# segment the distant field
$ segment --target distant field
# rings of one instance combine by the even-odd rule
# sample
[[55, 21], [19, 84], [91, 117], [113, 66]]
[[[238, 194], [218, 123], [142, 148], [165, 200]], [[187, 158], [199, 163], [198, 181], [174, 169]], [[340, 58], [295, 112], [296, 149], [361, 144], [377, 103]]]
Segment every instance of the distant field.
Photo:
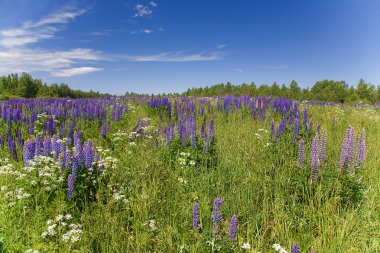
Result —
[[282, 98], [260, 97], [157, 97], [131, 96], [94, 99], [15, 99], [0, 103], [0, 252], [255, 252], [297, 252], [297, 246], [303, 252], [325, 253], [330, 252], [380, 252], [380, 110], [368, 105], [348, 106], [333, 103], [297, 101]]

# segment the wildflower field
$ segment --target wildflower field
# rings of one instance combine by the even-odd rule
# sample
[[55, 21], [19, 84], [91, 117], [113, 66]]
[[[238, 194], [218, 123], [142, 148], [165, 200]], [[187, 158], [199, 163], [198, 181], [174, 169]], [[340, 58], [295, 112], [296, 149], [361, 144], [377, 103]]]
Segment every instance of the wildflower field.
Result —
[[283, 98], [261, 97], [161, 97], [130, 96], [96, 99], [13, 99], [0, 103], [0, 252], [269, 252], [380, 252], [380, 110], [375, 106], [354, 106], [314, 101], [295, 101]]

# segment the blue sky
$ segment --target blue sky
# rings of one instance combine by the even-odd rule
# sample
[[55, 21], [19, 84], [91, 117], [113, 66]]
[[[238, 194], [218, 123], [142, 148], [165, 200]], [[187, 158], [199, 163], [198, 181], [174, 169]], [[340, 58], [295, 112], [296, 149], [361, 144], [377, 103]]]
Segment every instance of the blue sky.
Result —
[[356, 85], [360, 78], [380, 86], [380, 0], [334, 0], [281, 0], [239, 1], [196, 0], [180, 1], [169, 0], [139, 1], [119, 0], [105, 1], [99, 0], [63, 1], [37, 0], [0, 0], [0, 74], [28, 72], [48, 83], [66, 83], [75, 89], [94, 90], [116, 94], [123, 94], [127, 91], [150, 93], [169, 92], [182, 92], [188, 88], [210, 85], [229, 81], [235, 84], [256, 82], [256, 84], [289, 83], [294, 79], [303, 87], [311, 87], [316, 81], [325, 79], [344, 80], [350, 85]]

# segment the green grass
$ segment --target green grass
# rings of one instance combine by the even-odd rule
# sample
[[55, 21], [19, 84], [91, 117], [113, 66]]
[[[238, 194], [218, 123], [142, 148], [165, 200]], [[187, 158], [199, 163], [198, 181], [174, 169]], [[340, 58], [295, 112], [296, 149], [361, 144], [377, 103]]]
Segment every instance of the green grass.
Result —
[[[218, 249], [222, 252], [274, 252], [272, 244], [279, 243], [290, 252], [291, 246], [296, 242], [301, 246], [301, 252], [310, 252], [311, 247], [317, 252], [380, 252], [380, 111], [368, 108], [353, 108], [310, 106], [309, 116], [313, 118], [315, 128], [318, 123], [327, 131], [327, 163], [320, 167], [320, 181], [315, 187], [310, 182], [310, 152], [311, 138], [306, 140], [307, 167], [300, 171], [297, 166], [298, 145], [291, 144], [285, 134], [276, 144], [271, 141], [269, 128], [272, 117], [268, 117], [265, 121], [252, 119], [248, 112], [241, 110], [227, 114], [214, 110], [217, 165], [207, 168], [205, 163], [184, 167], [180, 166], [176, 154], [168, 156], [165, 147], [154, 148], [153, 141], [148, 139], [137, 141], [135, 146], [130, 145], [127, 137], [118, 142], [112, 141], [112, 134], [122, 130], [130, 132], [138, 118], [151, 117], [151, 124], [157, 128], [159, 118], [151, 114], [142, 106], [136, 105], [121, 122], [112, 122], [112, 132], [108, 134], [108, 140], [101, 139], [98, 132], [99, 126], [91, 122], [83, 122], [84, 139], [92, 138], [94, 145], [110, 149], [109, 156], [119, 160], [114, 168], [106, 168], [107, 176], [98, 183], [96, 200], [80, 205], [66, 198], [66, 184], [62, 184], [52, 197], [34, 188], [26, 180], [16, 181], [12, 175], [0, 175], [0, 185], [12, 187], [17, 185], [31, 192], [33, 197], [18, 201], [11, 208], [4, 192], [0, 192], [0, 252], [24, 252], [28, 249], [36, 249], [42, 252], [210, 252]], [[336, 169], [346, 128], [350, 125], [355, 128], [356, 134], [363, 126], [366, 132], [367, 158], [360, 173], [348, 179]], [[73, 222], [82, 225], [81, 240], [75, 243], [64, 243], [59, 236], [49, 239], [42, 238], [40, 234], [48, 228], [46, 222], [59, 214], [73, 214]], [[212, 237], [211, 213], [213, 201], [217, 197], [223, 197], [221, 235], [218, 239]], [[358, 202], [349, 197], [347, 204], [342, 204], [342, 193], [353, 187], [347, 185], [349, 180], [356, 182], [360, 177], [363, 196]], [[195, 202], [199, 202], [202, 228], [199, 232], [192, 228], [192, 207]], [[238, 218], [237, 240], [228, 240], [229, 220], [235, 213]], [[112, 199], [112, 189], [116, 189], [125, 195], [125, 202]], [[22, 169], [22, 162], [5, 162], [14, 164], [15, 170]], [[252, 250], [244, 250], [240, 247], [246, 242], [252, 245]], [[156, 228], [149, 226], [149, 220], [154, 220]], [[332, 116], [337, 118], [336, 126], [332, 125]], [[8, 153], [0, 150], [1, 157], [5, 158]], [[277, 125], [280, 119], [276, 114], [275, 119]], [[199, 117], [198, 130], [201, 121]]]

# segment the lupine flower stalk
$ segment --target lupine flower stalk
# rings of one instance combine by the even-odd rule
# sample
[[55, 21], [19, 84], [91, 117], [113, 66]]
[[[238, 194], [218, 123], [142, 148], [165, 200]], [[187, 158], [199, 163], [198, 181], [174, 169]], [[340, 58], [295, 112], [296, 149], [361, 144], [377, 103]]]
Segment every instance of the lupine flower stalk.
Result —
[[67, 196], [70, 200], [73, 196], [74, 188], [75, 176], [73, 174], [69, 174], [68, 177], [68, 187]]
[[320, 144], [319, 157], [319, 161], [321, 165], [325, 163], [326, 161], [326, 150], [327, 138], [327, 134], [325, 128], [322, 132], [321, 140]]
[[315, 184], [318, 178], [318, 168], [319, 164], [318, 149], [319, 149], [318, 142], [318, 134], [316, 134], [313, 139], [312, 142], [311, 153], [310, 157], [312, 173], [312, 180], [313, 184]]
[[200, 229], [200, 217], [199, 204], [197, 203], [195, 203], [193, 207], [192, 216], [193, 229], [197, 229], [196, 230]]
[[230, 239], [234, 239], [236, 238], [237, 222], [238, 222], [237, 219], [236, 215], [233, 215], [230, 221], [230, 226], [229, 237]]
[[301, 139], [299, 142], [298, 157], [298, 166], [299, 168], [303, 168], [305, 165], [305, 144], [304, 140]]

